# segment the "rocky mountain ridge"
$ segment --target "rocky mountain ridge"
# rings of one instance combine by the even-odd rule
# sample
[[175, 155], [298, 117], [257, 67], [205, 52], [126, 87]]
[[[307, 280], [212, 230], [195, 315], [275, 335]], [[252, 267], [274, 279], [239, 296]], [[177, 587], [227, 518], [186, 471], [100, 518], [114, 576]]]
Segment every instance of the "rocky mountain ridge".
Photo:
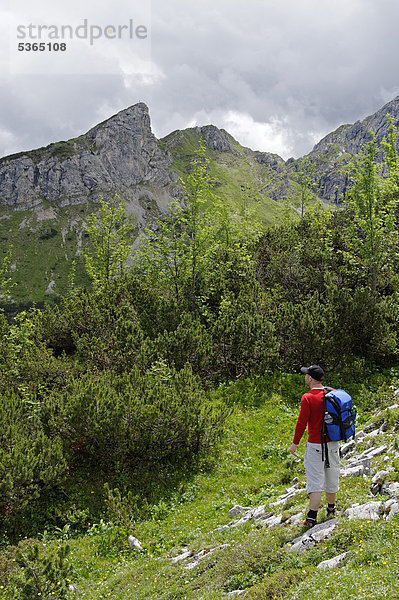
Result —
[[[94, 127], [85, 134], [71, 140], [54, 143], [46, 147], [23, 153], [14, 154], [0, 159], [0, 205], [15, 210], [27, 210], [42, 205], [46, 201], [58, 206], [75, 205], [90, 201], [97, 202], [100, 196], [107, 197], [117, 193], [124, 198], [140, 222], [145, 222], [149, 203], [161, 212], [173, 196], [179, 195], [176, 186], [178, 174], [173, 163], [173, 151], [179, 144], [186, 130], [173, 132], [160, 141], [152, 133], [148, 107], [143, 103], [138, 103], [120, 112]], [[319, 182], [319, 196], [324, 199], [337, 202], [348, 186], [348, 177], [341, 174], [342, 168], [369, 138], [369, 130], [373, 129], [379, 143], [388, 132], [387, 114], [391, 114], [395, 124], [399, 126], [399, 96], [371, 116], [352, 125], [343, 125], [317, 143], [308, 156], [315, 166]], [[299, 162], [291, 158], [286, 162], [276, 154], [254, 151], [240, 146], [229, 133], [212, 125], [194, 128], [197, 134], [203, 138], [208, 149], [216, 153], [251, 154], [260, 165], [280, 176], [275, 182], [272, 177], [266, 186], [258, 186], [259, 193], [277, 200], [281, 199], [287, 191], [291, 177]]]
[[[245, 205], [250, 206], [265, 227], [278, 222], [287, 204], [293, 204], [298, 191], [296, 175], [301, 160], [290, 159], [286, 161], [276, 154], [251, 150], [242, 146], [226, 131], [211, 125], [174, 131], [159, 141], [152, 132], [148, 107], [142, 102], [121, 111], [77, 138], [50, 144], [46, 147], [0, 158], [0, 260], [6, 253], [9, 246], [13, 246], [12, 272], [14, 284], [13, 303], [42, 302], [45, 297], [62, 295], [66, 287], [70, 261], [80, 257], [86, 243], [85, 223], [89, 214], [94, 211], [100, 198], [111, 199], [116, 194], [125, 201], [128, 213], [137, 217], [137, 232], [162, 213], [172, 198], [182, 199], [182, 192], [179, 177], [185, 178], [197, 153], [200, 139], [204, 139], [211, 178], [216, 194], [233, 212]], [[370, 127], [374, 129], [379, 142], [388, 133], [387, 112], [393, 116], [395, 124], [399, 126], [399, 96], [371, 116], [352, 125], [344, 125], [321, 140], [307, 157], [314, 166], [319, 185], [318, 196], [328, 202], [338, 202], [350, 184], [348, 174], [343, 174], [351, 158], [368, 139]]]
[[315, 168], [316, 176], [319, 180], [318, 193], [320, 197], [333, 202], [338, 203], [344, 195], [350, 184], [348, 173], [345, 173], [345, 169], [352, 157], [360, 152], [362, 148], [370, 139], [370, 129], [375, 133], [377, 143], [381, 144], [382, 140], [388, 136], [388, 115], [392, 116], [395, 127], [399, 128], [399, 96], [386, 104], [374, 114], [352, 124], [341, 125], [338, 129], [330, 133], [317, 143], [308, 155]]

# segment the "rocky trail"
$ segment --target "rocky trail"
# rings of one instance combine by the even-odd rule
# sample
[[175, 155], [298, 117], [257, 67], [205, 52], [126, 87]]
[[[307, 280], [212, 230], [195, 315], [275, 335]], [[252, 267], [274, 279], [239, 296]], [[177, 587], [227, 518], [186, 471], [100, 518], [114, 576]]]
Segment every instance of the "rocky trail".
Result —
[[[399, 437], [399, 404], [394, 404], [374, 414], [374, 421], [356, 433], [355, 439], [341, 445], [341, 481], [345, 478], [363, 478], [369, 482], [370, 487], [369, 491], [370, 501], [363, 503], [354, 503], [343, 511], [339, 512], [339, 496], [336, 517], [327, 519], [323, 510], [319, 510], [319, 523], [314, 527], [305, 531], [285, 545], [285, 551], [303, 553], [330, 537], [341, 525], [345, 520], [362, 519], [369, 521], [391, 520], [399, 511], [399, 486], [398, 475], [393, 462], [398, 459], [397, 441]], [[235, 506], [230, 509], [229, 514], [230, 521], [215, 530], [222, 531], [239, 527], [248, 522], [267, 530], [298, 524], [304, 517], [308, 502], [304, 484], [296, 477], [280, 496], [268, 504], [252, 507]], [[173, 563], [182, 564], [183, 568], [189, 570], [193, 569], [206, 557], [229, 546], [229, 544], [222, 544], [217, 546], [205, 548], [195, 554], [187, 548], [183, 548], [180, 553], [172, 558]], [[344, 562], [347, 553], [345, 552], [317, 564], [317, 569], [332, 569]], [[303, 508], [292, 515], [286, 506], [294, 500], [303, 500]], [[245, 590], [234, 590], [224, 595], [228, 598], [244, 594]], [[399, 397], [399, 390], [395, 390], [394, 395]]]

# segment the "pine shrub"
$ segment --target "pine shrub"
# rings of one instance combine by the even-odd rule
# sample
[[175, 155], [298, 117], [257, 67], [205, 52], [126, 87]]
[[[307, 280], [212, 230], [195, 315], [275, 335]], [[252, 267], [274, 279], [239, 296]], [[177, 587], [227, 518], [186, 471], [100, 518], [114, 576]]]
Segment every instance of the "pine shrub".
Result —
[[119, 469], [130, 471], [145, 466], [149, 469], [172, 464], [176, 467], [183, 462], [193, 461], [212, 449], [222, 431], [224, 421], [228, 411], [222, 404], [211, 401], [203, 389], [199, 378], [192, 373], [192, 369], [188, 365], [178, 372], [161, 363], [162, 368], [155, 367], [144, 375], [136, 368], [121, 375], [106, 371], [99, 374], [87, 373], [84, 377], [72, 381], [63, 394], [55, 394], [46, 408], [48, 422], [53, 431], [59, 431], [71, 459], [81, 456], [93, 461], [107, 472]]
[[67, 468], [59, 436], [50, 437], [46, 435], [38, 410], [38, 405], [34, 402], [29, 403], [18, 394], [10, 392], [2, 396], [0, 404], [0, 503], [3, 515], [14, 514], [22, 510], [38, 499], [50, 489], [58, 485], [62, 480]]

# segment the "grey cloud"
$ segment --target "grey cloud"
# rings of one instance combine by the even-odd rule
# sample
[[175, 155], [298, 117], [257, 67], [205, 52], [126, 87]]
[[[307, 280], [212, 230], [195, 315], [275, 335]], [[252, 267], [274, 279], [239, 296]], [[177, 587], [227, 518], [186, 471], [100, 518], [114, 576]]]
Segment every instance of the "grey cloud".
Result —
[[[399, 3], [395, 0], [336, 0], [332, 2], [317, 0], [252, 0], [246, 4], [239, 0], [205, 0], [195, 3], [179, 0], [152, 0], [150, 35], [153, 61], [164, 77], [156, 77], [151, 85], [138, 77], [123, 75], [123, 65], [115, 75], [67, 76], [2, 76], [0, 106], [0, 154], [35, 147], [82, 133], [99, 121], [137, 101], [148, 103], [155, 133], [160, 137], [177, 128], [185, 128], [197, 114], [209, 115], [221, 127], [229, 110], [250, 115], [255, 123], [266, 124], [279, 121], [297, 156], [310, 151], [317, 135], [323, 135], [345, 122], [352, 122], [373, 112], [398, 93], [397, 62], [399, 42], [396, 30], [399, 17]], [[119, 14], [134, 14], [134, 6], [125, 0], [118, 0], [113, 5], [113, 21]], [[111, 18], [111, 11], [98, 6], [98, 20]], [[126, 61], [129, 57], [127, 45], [118, 50]], [[273, 151], [273, 147], [255, 149]]]

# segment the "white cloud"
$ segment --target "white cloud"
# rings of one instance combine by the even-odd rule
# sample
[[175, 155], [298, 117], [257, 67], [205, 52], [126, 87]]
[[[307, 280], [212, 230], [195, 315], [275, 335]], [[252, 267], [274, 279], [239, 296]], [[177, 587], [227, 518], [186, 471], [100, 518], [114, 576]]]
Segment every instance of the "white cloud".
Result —
[[210, 115], [203, 111], [198, 113], [187, 123], [187, 127], [201, 126], [207, 123], [212, 123], [228, 131], [241, 145], [257, 150], [276, 153], [287, 160], [292, 155], [293, 149], [291, 141], [292, 133], [287, 129], [287, 125], [282, 120], [276, 119], [271, 119], [270, 122], [256, 122], [249, 114], [231, 110], [223, 114], [215, 115]]
[[287, 129], [287, 125], [283, 120], [271, 118], [270, 122], [256, 122], [249, 114], [241, 113], [237, 111], [229, 111], [224, 118], [225, 125], [224, 128], [232, 134], [240, 143], [253, 149], [277, 153], [286, 160], [293, 154], [293, 147], [291, 141], [292, 133]]
[[15, 144], [17, 144], [18, 140], [16, 136], [11, 132], [6, 130], [0, 129], [0, 146], [5, 149], [4, 155], [10, 154], [14, 152]]

